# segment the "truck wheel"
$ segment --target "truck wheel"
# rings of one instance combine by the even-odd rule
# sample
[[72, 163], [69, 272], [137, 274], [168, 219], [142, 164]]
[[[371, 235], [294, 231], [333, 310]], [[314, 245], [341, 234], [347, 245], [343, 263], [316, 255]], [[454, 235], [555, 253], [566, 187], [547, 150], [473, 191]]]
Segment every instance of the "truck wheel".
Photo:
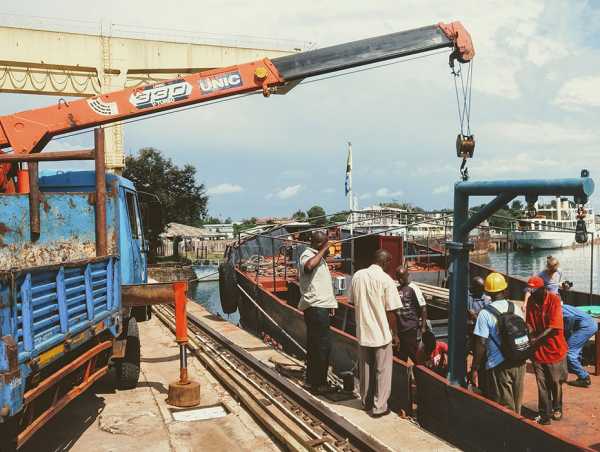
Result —
[[0, 423], [0, 452], [17, 452], [17, 439], [18, 425], [16, 416], [11, 418], [7, 419], [2, 423]]
[[152, 315], [152, 312], [150, 306], [138, 306], [131, 309], [131, 315], [135, 318], [138, 323], [150, 320]]
[[127, 333], [125, 355], [122, 359], [118, 361], [116, 365], [117, 379], [117, 385], [119, 389], [132, 389], [136, 387], [139, 379], [140, 369], [140, 346], [139, 331], [136, 319], [132, 317], [128, 320], [127, 329]]

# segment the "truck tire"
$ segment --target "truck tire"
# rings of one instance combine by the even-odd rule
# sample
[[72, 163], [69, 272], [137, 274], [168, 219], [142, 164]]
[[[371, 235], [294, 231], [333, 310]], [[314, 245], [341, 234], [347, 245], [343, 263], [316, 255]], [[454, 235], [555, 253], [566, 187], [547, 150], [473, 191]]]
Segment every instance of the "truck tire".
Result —
[[117, 385], [118, 389], [132, 389], [136, 387], [138, 383], [140, 371], [140, 346], [139, 331], [136, 319], [131, 316], [127, 324], [125, 356], [116, 363]]
[[136, 306], [138, 307], [133, 307], [131, 311], [131, 315], [135, 318], [138, 323], [147, 321], [151, 319], [152, 314], [151, 307], [149, 306]]
[[0, 423], [0, 452], [17, 452], [17, 438], [18, 428], [17, 417], [13, 417], [6, 420], [2, 423]]

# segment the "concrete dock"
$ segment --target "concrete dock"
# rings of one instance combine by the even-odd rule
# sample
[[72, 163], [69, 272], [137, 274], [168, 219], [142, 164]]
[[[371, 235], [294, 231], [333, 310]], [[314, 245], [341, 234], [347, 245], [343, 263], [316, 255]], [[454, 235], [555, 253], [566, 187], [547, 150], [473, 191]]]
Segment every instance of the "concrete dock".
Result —
[[21, 450], [28, 452], [73, 450], [89, 452], [128, 451], [140, 450], [146, 452], [189, 451], [225, 451], [230, 452], [239, 450], [276, 451], [281, 450], [244, 409], [234, 401], [216, 379], [201, 366], [197, 360], [190, 358], [188, 364], [191, 377], [201, 382], [201, 407], [223, 407], [229, 414], [215, 419], [191, 421], [176, 421], [173, 417], [173, 409], [165, 402], [169, 383], [177, 379], [179, 370], [178, 348], [171, 332], [154, 317], [150, 321], [139, 324], [142, 347], [141, 372], [139, 385], [135, 390], [116, 391], [110, 376], [100, 381], [84, 395], [76, 399], [37, 433]]

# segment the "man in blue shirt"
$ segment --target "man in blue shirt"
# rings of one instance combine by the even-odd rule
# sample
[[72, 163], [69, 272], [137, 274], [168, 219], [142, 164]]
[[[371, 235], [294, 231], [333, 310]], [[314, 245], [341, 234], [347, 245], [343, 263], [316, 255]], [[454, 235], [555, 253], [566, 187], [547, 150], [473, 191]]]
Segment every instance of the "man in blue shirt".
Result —
[[484, 291], [484, 282], [483, 278], [479, 276], [472, 277], [467, 304], [467, 328], [469, 339], [469, 349], [473, 351], [474, 343], [473, 332], [479, 312], [487, 305], [491, 303], [491, 299]]
[[586, 313], [579, 309], [571, 305], [563, 304], [563, 308], [564, 330], [568, 346], [567, 361], [569, 371], [577, 375], [577, 380], [567, 383], [572, 386], [586, 388], [591, 385], [591, 380], [589, 374], [580, 362], [580, 357], [583, 347], [593, 335], [597, 332], [598, 326], [596, 320]]
[[[522, 404], [525, 372], [525, 362], [517, 363], [506, 361], [500, 349], [501, 339], [497, 326], [497, 319], [491, 312], [484, 308], [479, 313], [474, 329], [475, 343], [473, 361], [468, 380], [477, 387], [480, 372], [485, 375], [485, 383], [483, 387], [484, 396], [520, 414]], [[509, 311], [509, 302], [505, 298], [505, 292], [508, 286], [503, 276], [498, 273], [490, 273], [485, 280], [485, 292], [493, 299], [490, 305], [503, 314]], [[522, 317], [522, 311], [517, 308], [513, 312]], [[486, 354], [485, 365], [483, 365]]]

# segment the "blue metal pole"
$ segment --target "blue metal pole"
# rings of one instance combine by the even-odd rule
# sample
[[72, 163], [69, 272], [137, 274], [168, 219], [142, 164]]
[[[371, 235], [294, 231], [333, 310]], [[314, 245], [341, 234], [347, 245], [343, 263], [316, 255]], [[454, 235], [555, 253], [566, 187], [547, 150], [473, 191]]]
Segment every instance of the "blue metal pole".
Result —
[[453, 241], [448, 244], [450, 254], [452, 270], [450, 281], [450, 311], [448, 336], [449, 344], [449, 366], [448, 379], [451, 384], [466, 386], [466, 355], [467, 313], [469, 249], [467, 241], [469, 235], [461, 233], [461, 227], [468, 219], [468, 195], [457, 190], [460, 183], [455, 184], [454, 203]]
[[[448, 379], [451, 384], [466, 386], [466, 359], [467, 355], [466, 342], [467, 305], [469, 273], [469, 252], [468, 233], [482, 221], [488, 218], [513, 198], [521, 195], [535, 197], [542, 195], [573, 196], [577, 202], [585, 203], [594, 190], [594, 182], [589, 177], [585, 176], [580, 178], [561, 179], [486, 181], [459, 182], [455, 184], [454, 197], [454, 210], [453, 241], [447, 244], [451, 254], [452, 273], [450, 280], [450, 310], [448, 335], [449, 343], [449, 366]], [[469, 219], [468, 214], [469, 196], [496, 196], [496, 198], [486, 205], [480, 212]]]
[[552, 179], [541, 179], [489, 181], [474, 181], [460, 182], [455, 185], [455, 190], [471, 196], [496, 196], [502, 193], [509, 193], [515, 196], [519, 195], [562, 196], [571, 196], [583, 198], [590, 196], [594, 190], [594, 183], [592, 179], [588, 177], [582, 177], [578, 178]]

